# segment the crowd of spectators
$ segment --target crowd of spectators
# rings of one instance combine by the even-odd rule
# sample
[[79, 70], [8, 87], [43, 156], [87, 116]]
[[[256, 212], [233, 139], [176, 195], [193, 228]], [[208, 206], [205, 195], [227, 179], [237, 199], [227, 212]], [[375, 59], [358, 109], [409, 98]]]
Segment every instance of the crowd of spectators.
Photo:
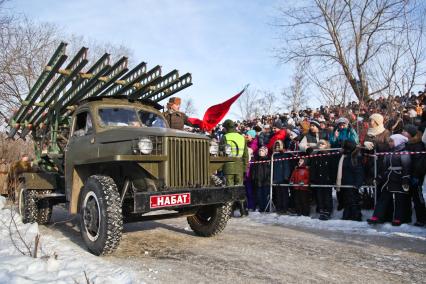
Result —
[[[405, 151], [418, 152], [425, 151], [426, 137], [426, 89], [415, 94], [413, 93], [401, 96], [373, 99], [360, 103], [352, 102], [346, 105], [332, 106], [322, 106], [316, 109], [309, 108], [299, 111], [259, 117], [249, 120], [237, 121], [237, 129], [245, 136], [250, 154], [250, 163], [245, 173], [244, 183], [247, 190], [247, 206], [249, 210], [258, 210], [262, 212], [269, 209], [268, 205], [271, 177], [271, 156], [274, 152], [273, 191], [273, 203], [278, 213], [310, 216], [311, 206], [314, 202], [320, 220], [328, 220], [333, 214], [332, 190], [336, 190], [338, 203], [337, 210], [344, 210], [342, 219], [362, 221], [361, 208], [374, 209], [373, 215], [367, 220], [371, 224], [389, 222], [396, 226], [414, 221], [416, 226], [424, 226], [426, 221], [426, 212], [422, 189], [426, 168], [426, 157], [424, 153], [412, 154]], [[212, 133], [219, 141], [221, 137], [221, 126]], [[411, 220], [413, 203], [417, 220]], [[329, 155], [311, 155], [320, 153]], [[376, 193], [372, 189], [375, 184]]]

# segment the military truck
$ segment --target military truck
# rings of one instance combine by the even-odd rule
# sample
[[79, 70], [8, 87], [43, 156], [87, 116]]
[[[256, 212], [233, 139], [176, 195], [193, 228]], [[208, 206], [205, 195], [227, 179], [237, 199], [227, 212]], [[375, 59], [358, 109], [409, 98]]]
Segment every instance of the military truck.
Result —
[[197, 235], [207, 237], [216, 235], [224, 229], [229, 218], [232, 201], [245, 199], [243, 186], [226, 187], [213, 181], [218, 180], [215, 174], [225, 163], [235, 161], [228, 144], [221, 150], [216, 142], [204, 135], [170, 129], [162, 114], [159, 102], [193, 84], [190, 73], [179, 76], [177, 69], [161, 76], [161, 67], [157, 66], [148, 71], [144, 62], [128, 72], [125, 56], [110, 66], [108, 53], [104, 55], [93, 65], [84, 72], [84, 67], [87, 63], [87, 48], [82, 48], [64, 69], [60, 67], [66, 60], [65, 43], [61, 43], [19, 109], [9, 121], [9, 137], [26, 139], [31, 136], [35, 145], [37, 171], [21, 175], [17, 186], [18, 206], [24, 222], [48, 223], [52, 213], [52, 205], [64, 203], [70, 214], [79, 214], [81, 235], [90, 252], [96, 255], [111, 254], [118, 246], [122, 235], [123, 223], [186, 216], [190, 227]]

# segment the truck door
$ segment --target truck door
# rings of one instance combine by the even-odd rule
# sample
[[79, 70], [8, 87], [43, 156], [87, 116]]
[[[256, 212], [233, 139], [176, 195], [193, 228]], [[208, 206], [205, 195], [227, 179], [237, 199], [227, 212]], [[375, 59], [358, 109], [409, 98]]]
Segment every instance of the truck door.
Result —
[[97, 147], [94, 142], [95, 136], [95, 131], [92, 118], [88, 109], [78, 111], [75, 116], [73, 121], [72, 128], [66, 149], [65, 150], [65, 164], [66, 186], [66, 192], [67, 200], [70, 200], [73, 172], [74, 166], [80, 164], [89, 159], [96, 158], [97, 156]]

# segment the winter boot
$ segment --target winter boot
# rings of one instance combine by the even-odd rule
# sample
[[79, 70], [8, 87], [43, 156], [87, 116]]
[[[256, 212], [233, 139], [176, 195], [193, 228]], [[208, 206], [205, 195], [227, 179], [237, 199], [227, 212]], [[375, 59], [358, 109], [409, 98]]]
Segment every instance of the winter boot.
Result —
[[371, 218], [367, 219], [367, 223], [371, 225], [383, 223], [384, 222], [382, 222], [377, 218], [379, 217], [373, 216]]
[[330, 219], [330, 215], [329, 213], [325, 211], [321, 211], [319, 216], [319, 220], [325, 221]]

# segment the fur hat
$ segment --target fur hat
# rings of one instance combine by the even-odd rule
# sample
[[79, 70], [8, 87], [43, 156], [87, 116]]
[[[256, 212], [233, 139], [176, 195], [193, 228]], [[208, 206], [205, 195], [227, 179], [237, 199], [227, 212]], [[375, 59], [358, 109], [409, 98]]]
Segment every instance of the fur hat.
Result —
[[169, 104], [175, 104], [180, 105], [181, 103], [181, 98], [177, 97], [171, 97], [169, 100]]
[[405, 124], [404, 131], [406, 132], [412, 137], [416, 136], [417, 132], [418, 131], [416, 126], [412, 124], [407, 124], [406, 126]]
[[377, 113], [375, 113], [371, 115], [369, 119], [372, 120], [378, 124], [376, 125], [383, 125], [384, 121], [384, 119], [382, 115]]

